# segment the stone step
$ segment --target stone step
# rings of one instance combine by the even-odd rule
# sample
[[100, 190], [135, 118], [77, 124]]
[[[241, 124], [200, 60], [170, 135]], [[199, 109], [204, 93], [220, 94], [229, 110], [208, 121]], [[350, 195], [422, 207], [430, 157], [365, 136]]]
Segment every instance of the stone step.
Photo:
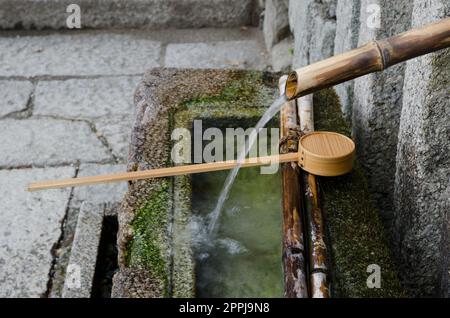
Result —
[[260, 42], [258, 28], [237, 28], [215, 29], [205, 28], [200, 30], [195, 29], [147, 31], [137, 30], [130, 32], [107, 30], [87, 30], [63, 32], [16, 31], [0, 33], [0, 77], [39, 77], [137, 75], [142, 74], [148, 69], [156, 67], [211, 68], [262, 68], [264, 63], [262, 56], [263, 48]]
[[[252, 24], [256, 19], [254, 0], [95, 0], [79, 0], [74, 2], [80, 7], [81, 28], [99, 29], [110, 28], [144, 28], [148, 29], [181, 28], [224, 27], [233, 27]], [[75, 1], [69, 0], [0, 0], [0, 29], [67, 29], [66, 19], [75, 11], [66, 12], [68, 6]]]

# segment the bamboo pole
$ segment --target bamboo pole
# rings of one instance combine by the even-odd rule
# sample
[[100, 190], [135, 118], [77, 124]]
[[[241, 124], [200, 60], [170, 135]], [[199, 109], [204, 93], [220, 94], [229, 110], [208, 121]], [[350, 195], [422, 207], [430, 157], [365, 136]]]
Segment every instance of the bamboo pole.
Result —
[[305, 132], [305, 133], [314, 131], [314, 126], [313, 103], [313, 94], [312, 94], [301, 97], [297, 101], [298, 109], [298, 113], [301, 131]]
[[323, 211], [320, 202], [319, 184], [316, 176], [305, 172], [304, 175], [305, 181], [308, 191], [305, 192], [309, 206], [306, 208], [309, 228], [309, 256], [310, 288], [311, 298], [328, 298], [330, 297], [327, 261], [327, 247], [325, 241], [325, 228], [323, 216]]
[[[208, 172], [224, 170], [230, 170], [238, 165], [238, 160], [230, 160], [228, 161], [189, 165], [147, 170], [122, 173], [108, 174], [97, 176], [93, 176], [36, 182], [28, 185], [28, 191], [32, 191], [61, 188], [74, 186], [87, 185], [116, 182], [121, 181], [129, 181], [143, 179], [164, 177]], [[282, 163], [298, 161], [298, 153], [288, 153], [286, 154], [276, 155], [246, 159], [241, 162], [241, 167], [250, 167], [266, 165], [277, 162]]]
[[289, 74], [286, 84], [286, 95], [288, 99], [292, 99], [307, 95], [324, 88], [328, 87], [371, 73], [381, 71], [391, 66], [416, 57], [446, 48], [450, 46], [450, 17], [434, 23], [427, 25], [421, 28], [411, 30], [384, 40], [371, 42], [363, 46], [345, 53], [335, 56], [299, 69]]
[[[284, 293], [287, 298], [308, 298], [308, 293], [306, 275], [305, 255], [303, 225], [302, 208], [302, 191], [299, 176], [299, 170], [296, 163], [286, 163], [281, 166], [282, 184], [282, 203], [283, 225], [283, 254], [282, 258], [284, 273]], [[286, 137], [290, 129], [298, 126], [297, 122], [296, 101], [290, 101], [283, 106], [280, 113], [280, 131], [281, 137]], [[293, 141], [288, 141], [282, 147], [281, 152], [296, 151], [297, 142]], [[284, 95], [284, 82], [288, 76], [284, 76], [279, 80], [280, 95]]]
[[[313, 298], [330, 298], [327, 262], [327, 248], [325, 242], [325, 230], [318, 183], [316, 176], [305, 171], [302, 171], [302, 179], [305, 197], [305, 213], [308, 226], [306, 238], [308, 249], [308, 264], [310, 296]], [[299, 111], [301, 130], [306, 133], [314, 131], [313, 110], [313, 95], [308, 95], [298, 99], [297, 102]]]

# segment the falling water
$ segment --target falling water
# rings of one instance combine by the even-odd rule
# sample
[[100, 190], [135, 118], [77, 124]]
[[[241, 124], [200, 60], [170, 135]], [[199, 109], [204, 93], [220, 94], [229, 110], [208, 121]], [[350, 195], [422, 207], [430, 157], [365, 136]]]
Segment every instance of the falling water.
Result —
[[258, 134], [263, 127], [278, 113], [282, 106], [287, 100], [285, 95], [282, 95], [273, 102], [271, 106], [267, 109], [261, 118], [255, 126], [255, 133], [250, 134], [248, 141], [246, 141], [241, 149], [238, 153], [237, 157], [238, 165], [230, 171], [225, 181], [225, 184], [221, 192], [217, 203], [213, 211], [210, 213], [209, 218], [210, 222], [208, 226], [208, 231], [209, 235], [213, 235], [216, 228], [216, 224], [222, 210], [224, 204], [228, 197], [231, 188], [238, 173], [242, 163], [255, 143], [257, 139]]

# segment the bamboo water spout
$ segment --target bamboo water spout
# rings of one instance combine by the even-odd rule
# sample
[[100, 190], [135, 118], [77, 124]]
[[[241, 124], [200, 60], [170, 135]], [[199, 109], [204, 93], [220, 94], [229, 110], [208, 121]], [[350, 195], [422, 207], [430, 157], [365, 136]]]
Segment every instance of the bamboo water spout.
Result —
[[286, 84], [286, 95], [288, 99], [298, 98], [309, 94], [324, 88], [330, 87], [355, 78], [371, 73], [381, 71], [389, 67], [413, 58], [440, 50], [445, 48], [450, 47], [450, 18], [446, 18], [438, 22], [405, 32], [387, 39], [378, 41], [374, 41], [351, 51], [335, 56], [299, 69], [289, 74]]

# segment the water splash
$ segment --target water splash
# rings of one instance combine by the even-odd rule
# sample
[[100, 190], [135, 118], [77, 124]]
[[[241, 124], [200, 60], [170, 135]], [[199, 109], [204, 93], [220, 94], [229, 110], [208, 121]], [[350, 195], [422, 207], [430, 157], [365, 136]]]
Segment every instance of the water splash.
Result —
[[222, 238], [224, 239], [219, 239], [218, 242], [221, 247], [225, 248], [230, 255], [235, 255], [244, 253], [248, 252], [248, 249], [240, 242], [236, 240], [229, 238]]
[[224, 204], [228, 197], [232, 186], [241, 166], [242, 162], [244, 161], [250, 150], [256, 142], [258, 134], [263, 127], [280, 111], [281, 107], [285, 104], [287, 100], [285, 95], [282, 95], [274, 101], [270, 107], [268, 108], [255, 126], [255, 133], [252, 133], [239, 152], [237, 157], [238, 165], [230, 171], [225, 181], [225, 184], [222, 190], [215, 208], [209, 215], [209, 219], [208, 232], [211, 237], [214, 234], [216, 229], [216, 225], [218, 220]]

